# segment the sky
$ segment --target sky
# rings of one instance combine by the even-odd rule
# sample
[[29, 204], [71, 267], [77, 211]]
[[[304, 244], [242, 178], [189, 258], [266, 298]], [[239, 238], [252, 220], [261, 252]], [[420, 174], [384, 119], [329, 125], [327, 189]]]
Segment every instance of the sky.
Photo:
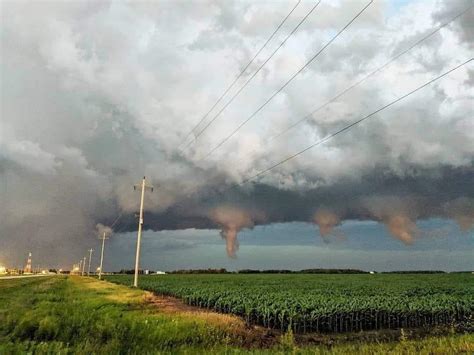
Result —
[[[34, 262], [46, 266], [68, 268], [94, 247], [97, 261], [100, 233], [108, 231], [106, 269], [132, 268], [134, 261], [139, 193], [132, 188], [144, 175], [155, 190], [146, 192], [141, 267], [164, 270], [213, 267], [278, 269], [327, 268], [357, 268], [367, 270], [437, 269], [453, 271], [474, 269], [474, 64], [473, 60], [332, 138], [324, 139], [474, 57], [474, 13], [472, 0], [394, 1], [313, 1], [142, 1], [136, 2], [114, 1], [1, 1], [0, 214], [0, 264], [22, 266], [31, 250]], [[217, 101], [237, 76], [235, 83], [221, 101]], [[259, 50], [278, 26], [274, 37]]]

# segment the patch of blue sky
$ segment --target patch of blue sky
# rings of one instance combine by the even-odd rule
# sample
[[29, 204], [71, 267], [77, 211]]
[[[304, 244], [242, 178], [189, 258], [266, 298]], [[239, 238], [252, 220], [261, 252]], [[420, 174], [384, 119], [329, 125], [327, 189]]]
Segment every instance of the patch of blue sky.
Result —
[[[297, 269], [317, 267], [334, 268], [358, 268], [366, 270], [396, 270], [423, 269], [466, 270], [474, 267], [474, 230], [462, 231], [454, 221], [443, 219], [418, 220], [417, 226], [419, 233], [413, 245], [407, 246], [391, 236], [384, 225], [373, 221], [363, 221], [349, 220], [334, 228], [334, 235], [327, 237], [328, 243], [321, 239], [317, 225], [302, 222], [280, 223], [243, 230], [238, 235], [240, 246], [237, 259], [229, 259], [225, 252], [225, 241], [221, 238], [218, 230], [201, 230], [191, 229], [175, 231], [145, 232], [142, 241], [142, 263], [150, 268], [171, 270], [185, 268], [227, 268], [231, 270], [246, 268], [258, 268], [262, 269], [281, 268]], [[107, 253], [111, 255], [123, 255], [118, 259], [109, 260], [109, 267], [116, 269], [133, 267], [136, 232], [117, 235], [109, 241]]]
[[[386, 3], [387, 3], [386, 10], [387, 17], [389, 17], [397, 15], [403, 8], [412, 3], [415, 3], [419, 1], [409, 0], [387, 0]], [[435, 1], [433, 0], [422, 0], [425, 1]]]

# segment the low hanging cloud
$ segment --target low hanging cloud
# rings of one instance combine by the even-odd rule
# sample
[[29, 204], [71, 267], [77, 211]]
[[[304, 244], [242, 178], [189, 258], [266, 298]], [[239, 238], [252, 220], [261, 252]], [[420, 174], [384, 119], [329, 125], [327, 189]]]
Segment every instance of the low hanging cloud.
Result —
[[402, 242], [407, 245], [413, 244], [417, 232], [416, 223], [416, 218], [426, 212], [425, 209], [429, 207], [424, 200], [413, 196], [403, 197], [390, 195], [388, 196], [382, 196], [371, 198], [366, 198], [364, 203], [368, 211], [373, 219], [380, 221], [385, 224], [391, 235]]
[[103, 225], [102, 223], [98, 223], [96, 226], [97, 234], [99, 238], [101, 238], [105, 235], [107, 237], [111, 235], [113, 233], [113, 229], [111, 227]]
[[392, 215], [387, 217], [383, 220], [391, 234], [401, 241], [405, 244], [409, 245], [413, 244], [414, 240], [414, 236], [416, 232], [416, 224], [405, 215]]
[[328, 241], [327, 237], [331, 235], [335, 226], [341, 223], [339, 216], [332, 212], [328, 210], [324, 209], [319, 209], [314, 215], [313, 222], [319, 226], [320, 234], [324, 241]]
[[444, 205], [444, 209], [447, 215], [456, 221], [461, 229], [464, 231], [468, 231], [472, 229], [474, 225], [474, 199], [470, 199], [466, 197], [461, 197], [448, 202]]
[[[245, 3], [218, 1], [211, 6], [201, 2], [164, 2], [160, 4], [129, 2], [4, 2], [2, 6], [0, 179], [0, 258], [13, 262], [23, 261], [26, 250], [35, 249], [35, 255], [66, 265], [79, 257], [122, 212], [124, 216], [114, 228], [116, 233], [136, 230], [139, 194], [132, 189], [143, 174], [156, 189], [145, 194], [145, 230], [221, 228], [229, 257], [237, 255], [239, 230], [259, 225], [298, 221], [317, 224], [325, 241], [335, 234], [334, 227], [348, 220], [374, 220], [384, 224], [392, 235], [405, 244], [415, 243], [422, 232], [417, 230], [416, 221], [433, 218], [454, 219], [465, 233], [471, 233], [474, 223], [474, 175], [473, 68], [471, 63], [341, 135], [272, 170], [260, 178], [242, 186], [237, 184], [389, 102], [473, 56], [472, 9], [448, 26], [280, 138], [269, 139], [303, 117], [473, 3], [467, 0], [445, 1], [415, 1], [399, 8], [385, 1], [376, 1], [303, 72], [231, 139], [207, 159], [201, 158], [237, 127], [320, 48], [360, 7], [355, 1], [323, 2], [318, 8], [213, 124], [188, 148], [182, 141], [220, 96], [226, 86], [252, 58], [255, 49], [266, 40], [293, 5], [286, 3]], [[314, 4], [302, 2], [282, 29], [235, 86], [236, 91]], [[220, 105], [200, 125], [206, 125], [220, 109]]]
[[210, 216], [212, 220], [220, 226], [222, 238], [226, 240], [226, 251], [228, 256], [232, 258], [236, 258], [236, 253], [239, 247], [237, 235], [240, 230], [244, 228], [252, 228], [254, 225], [252, 218], [247, 211], [229, 206], [221, 206], [211, 211]]

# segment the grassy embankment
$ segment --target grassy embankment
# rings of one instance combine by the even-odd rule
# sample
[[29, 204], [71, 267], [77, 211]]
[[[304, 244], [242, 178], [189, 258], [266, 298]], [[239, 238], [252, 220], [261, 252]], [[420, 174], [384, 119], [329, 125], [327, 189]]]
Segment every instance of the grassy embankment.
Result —
[[[242, 323], [238, 318], [203, 312], [190, 312], [184, 309], [165, 310], [146, 292], [91, 279], [75, 277], [49, 277], [47, 278], [6, 280], [0, 281], [0, 353], [24, 353], [28, 352], [43, 353], [153, 353], [168, 352], [209, 353], [237, 353], [248, 351], [259, 353], [291, 352], [298, 353], [333, 353], [337, 354], [358, 353], [438, 353], [442, 354], [457, 353], [472, 353], [474, 349], [474, 336], [468, 334], [426, 338], [419, 340], [404, 340], [403, 335], [399, 341], [379, 344], [358, 342], [328, 345], [297, 347], [291, 334], [276, 335], [273, 342], [248, 342], [248, 334], [242, 327]], [[264, 345], [272, 348], [261, 349]]]

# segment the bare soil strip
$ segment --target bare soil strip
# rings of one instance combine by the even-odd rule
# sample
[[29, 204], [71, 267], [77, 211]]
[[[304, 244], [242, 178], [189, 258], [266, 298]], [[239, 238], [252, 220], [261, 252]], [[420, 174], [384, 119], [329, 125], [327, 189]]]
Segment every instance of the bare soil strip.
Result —
[[[223, 329], [229, 336], [230, 344], [249, 349], [256, 348], [271, 348], [279, 344], [284, 333], [277, 329], [270, 329], [256, 325], [247, 324], [245, 320], [237, 315], [220, 313], [213, 310], [189, 305], [176, 297], [157, 295], [151, 292], [122, 286], [108, 282], [101, 282], [91, 279], [81, 279], [83, 285], [97, 292], [103, 292], [104, 296], [115, 302], [134, 303], [138, 306], [143, 305], [155, 309], [158, 313], [167, 314], [171, 316], [184, 317], [192, 319], [198, 319], [210, 325]], [[338, 334], [309, 333], [303, 334], [294, 334], [293, 339], [298, 346], [323, 345], [330, 347], [336, 344], [351, 342], [382, 342], [399, 341], [401, 337], [408, 339], [421, 339], [427, 336], [444, 335], [454, 330], [443, 327], [436, 328], [406, 329], [402, 330], [397, 329]]]
[[148, 291], [139, 290], [107, 282], [84, 278], [80, 280], [82, 285], [96, 292], [103, 293], [105, 297], [115, 302], [132, 303], [145, 305], [154, 308], [157, 312], [174, 316], [185, 317], [193, 319], [198, 319], [216, 327], [222, 328], [229, 336], [229, 342], [234, 345], [246, 348], [269, 348], [279, 344], [280, 340], [281, 332], [277, 330], [269, 329], [260, 326], [248, 325], [242, 318], [235, 315], [219, 313], [213, 310], [188, 305], [181, 300], [173, 297], [157, 295]]
[[[170, 296], [162, 296], [154, 294], [151, 292], [146, 292], [145, 301], [158, 309], [162, 312], [170, 314], [178, 314], [198, 318], [218, 326], [222, 326], [228, 329], [238, 339], [239, 345], [248, 348], [269, 348], [279, 344], [283, 332], [279, 330], [265, 328], [265, 327], [247, 324], [244, 319], [236, 315], [219, 313], [213, 310], [188, 305], [181, 300]], [[294, 334], [294, 340], [299, 345], [325, 345], [329, 347], [338, 343], [342, 343], [358, 341], [371, 342], [384, 342], [397, 341], [402, 337], [409, 339], [420, 339], [432, 335], [440, 335], [445, 334], [451, 330], [444, 327], [426, 329], [408, 329], [402, 330], [398, 329], [357, 332], [358, 333], [332, 334], [314, 333], [298, 334]]]
[[238, 345], [248, 348], [258, 347], [267, 348], [272, 347], [279, 343], [281, 332], [276, 330], [266, 328], [259, 326], [247, 324], [241, 317], [235, 315], [219, 313], [213, 310], [188, 305], [181, 300], [173, 297], [156, 295], [150, 292], [146, 292], [145, 301], [153, 306], [158, 308], [161, 312], [176, 315], [187, 316], [200, 319], [213, 325], [223, 327], [238, 340]]

